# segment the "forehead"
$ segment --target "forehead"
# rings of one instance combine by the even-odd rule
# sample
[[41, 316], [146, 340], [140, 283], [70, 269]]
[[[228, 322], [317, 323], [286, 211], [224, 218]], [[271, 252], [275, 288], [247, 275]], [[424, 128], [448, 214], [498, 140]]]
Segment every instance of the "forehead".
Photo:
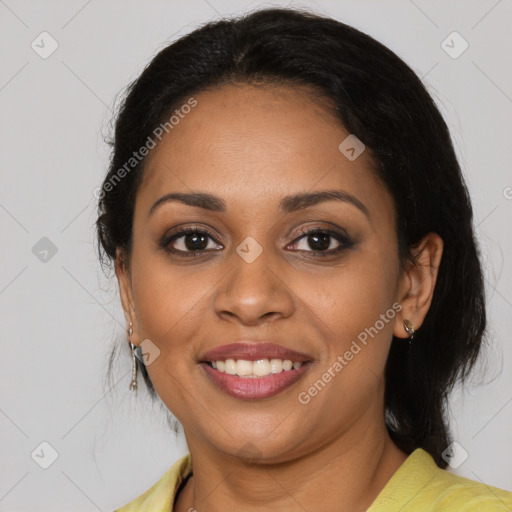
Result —
[[183, 115], [147, 158], [145, 174], [137, 199], [137, 203], [146, 203], [172, 191], [187, 192], [200, 191], [222, 196], [228, 205], [241, 206], [250, 198], [279, 198], [294, 193], [330, 188], [343, 188], [363, 200], [378, 195], [383, 196], [383, 186], [373, 172], [373, 162], [367, 150], [352, 162], [340, 151], [339, 146], [350, 134], [332, 112], [333, 106], [307, 87], [231, 85], [193, 95], [198, 104]]

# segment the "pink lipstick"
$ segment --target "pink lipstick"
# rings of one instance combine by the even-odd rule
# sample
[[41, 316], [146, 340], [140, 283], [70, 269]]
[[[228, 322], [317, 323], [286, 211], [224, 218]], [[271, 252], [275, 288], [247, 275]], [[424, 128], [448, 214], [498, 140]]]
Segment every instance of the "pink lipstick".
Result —
[[199, 362], [209, 380], [224, 392], [236, 398], [249, 399], [261, 399], [276, 395], [298, 381], [311, 366], [312, 358], [306, 354], [269, 342], [249, 342], [245, 341], [221, 346], [210, 350], [200, 356]]

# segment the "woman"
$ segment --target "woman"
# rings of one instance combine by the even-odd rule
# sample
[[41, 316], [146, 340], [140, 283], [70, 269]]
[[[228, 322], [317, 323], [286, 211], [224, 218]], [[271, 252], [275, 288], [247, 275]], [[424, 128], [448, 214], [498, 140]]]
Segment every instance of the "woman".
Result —
[[328, 511], [509, 510], [512, 494], [445, 472], [453, 449], [444, 412], [446, 396], [458, 378], [465, 378], [478, 356], [486, 324], [482, 274], [473, 232], [471, 205], [445, 122], [417, 76], [392, 52], [368, 36], [337, 21], [294, 10], [268, 8], [239, 19], [210, 23], [163, 49], [130, 87], [117, 119], [111, 164], [100, 195], [98, 233], [102, 254], [115, 264], [134, 366], [131, 387], [136, 390], [138, 370], [153, 396], [157, 394], [182, 425], [190, 453], [173, 465], [156, 485], [119, 511], [303, 510]]

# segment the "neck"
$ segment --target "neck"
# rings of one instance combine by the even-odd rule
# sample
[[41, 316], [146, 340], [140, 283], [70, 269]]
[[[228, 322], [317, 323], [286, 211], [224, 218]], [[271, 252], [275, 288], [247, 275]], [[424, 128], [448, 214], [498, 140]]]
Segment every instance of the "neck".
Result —
[[187, 440], [194, 467], [194, 474], [177, 498], [175, 512], [183, 512], [195, 509], [204, 512], [231, 510], [302, 511], [306, 510], [325, 511], [366, 511], [391, 477], [408, 457], [393, 444], [383, 424], [379, 432], [369, 429], [363, 437], [359, 425], [354, 425], [351, 431], [297, 459], [270, 464], [248, 463], [219, 451], [193, 437]]

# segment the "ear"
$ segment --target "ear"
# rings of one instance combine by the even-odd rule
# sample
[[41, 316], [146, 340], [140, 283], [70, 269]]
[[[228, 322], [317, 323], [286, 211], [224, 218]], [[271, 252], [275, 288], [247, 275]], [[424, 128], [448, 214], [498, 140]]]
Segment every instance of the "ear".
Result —
[[400, 279], [398, 296], [402, 309], [396, 317], [393, 334], [400, 338], [406, 338], [410, 336], [405, 329], [403, 323], [404, 319], [409, 320], [416, 331], [420, 328], [430, 307], [437, 278], [443, 250], [443, 241], [438, 234], [433, 232], [425, 235], [420, 242], [411, 249], [413, 260], [407, 263], [407, 268], [403, 270]]
[[120, 297], [127, 324], [127, 331], [130, 321], [133, 323], [132, 328], [133, 328], [132, 341], [135, 345], [138, 345], [137, 333], [138, 333], [132, 289], [129, 265], [125, 253], [119, 248], [117, 248], [115, 262], [115, 271], [118, 282], [120, 294]]

